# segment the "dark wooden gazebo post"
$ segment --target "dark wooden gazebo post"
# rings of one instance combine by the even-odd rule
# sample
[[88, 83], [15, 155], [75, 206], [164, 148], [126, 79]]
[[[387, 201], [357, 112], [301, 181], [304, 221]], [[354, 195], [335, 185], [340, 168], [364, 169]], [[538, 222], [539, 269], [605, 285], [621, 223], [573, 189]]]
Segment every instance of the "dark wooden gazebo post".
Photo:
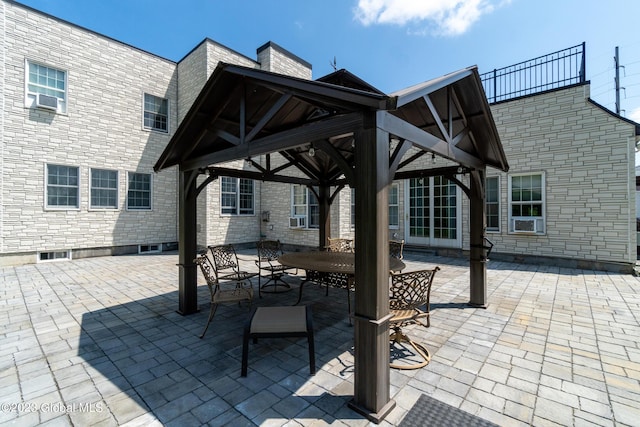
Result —
[[197, 298], [197, 271], [196, 266], [193, 262], [197, 253], [197, 237], [196, 228], [197, 224], [196, 203], [197, 198], [196, 179], [197, 171], [179, 171], [179, 222], [178, 233], [179, 255], [179, 307], [178, 312], [183, 315], [191, 314], [198, 311]]
[[355, 357], [354, 398], [348, 405], [378, 424], [395, 406], [395, 401], [390, 399], [389, 308], [388, 210], [389, 160], [388, 133], [376, 128], [375, 115], [365, 115], [365, 128], [355, 133], [355, 154], [356, 228], [355, 280], [356, 284], [354, 317], [355, 321], [354, 338]]
[[487, 264], [485, 244], [486, 223], [484, 193], [484, 182], [486, 169], [473, 170], [470, 174], [470, 299], [469, 304], [473, 306], [482, 307], [487, 307], [486, 262]]
[[318, 192], [319, 214], [319, 249], [322, 250], [329, 243], [327, 238], [331, 236], [330, 199], [330, 187], [325, 184], [320, 184]]

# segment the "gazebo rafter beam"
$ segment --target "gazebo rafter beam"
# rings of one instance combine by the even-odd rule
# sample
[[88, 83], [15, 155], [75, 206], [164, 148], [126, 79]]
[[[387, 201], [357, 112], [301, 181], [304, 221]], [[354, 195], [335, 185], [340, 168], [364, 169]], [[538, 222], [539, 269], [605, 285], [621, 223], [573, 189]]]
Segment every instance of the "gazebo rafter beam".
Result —
[[[293, 167], [297, 166], [292, 162], [287, 159], [287, 162], [278, 167], [274, 168], [271, 172], [273, 173], [277, 173], [283, 170]], [[284, 156], [281, 151], [280, 155], [281, 154], [284, 158]]]
[[254, 138], [266, 125], [277, 113], [292, 97], [291, 93], [287, 92], [280, 97], [260, 119], [252, 129], [246, 136], [244, 142], [248, 143], [254, 139]]
[[208, 168], [210, 176], [223, 176], [237, 178], [244, 178], [259, 181], [264, 181], [295, 184], [299, 184], [309, 186], [318, 185], [318, 180], [267, 173], [256, 171], [251, 171], [213, 166]]
[[320, 172], [316, 169], [300, 155], [296, 153], [286, 151], [281, 154], [303, 173], [309, 177], [310, 179], [319, 181]]
[[444, 141], [436, 136], [425, 131], [385, 111], [379, 111], [378, 114], [381, 128], [401, 138], [407, 139], [419, 148], [432, 152], [462, 165], [474, 168], [478, 168], [483, 166], [483, 162], [476, 157]]
[[330, 157], [338, 166], [349, 182], [353, 182], [353, 168], [340, 152], [331, 144], [326, 140], [320, 140], [313, 143]]
[[[187, 128], [187, 125], [203, 118], [208, 118], [208, 124], [215, 122], [219, 118], [233, 98], [238, 88], [234, 88], [228, 92], [228, 96], [218, 105], [213, 110], [209, 111], [202, 109], [197, 110], [197, 113], [192, 116], [185, 117], [183, 122], [179, 128], [179, 131]], [[180, 154], [182, 160], [187, 159], [196, 148], [198, 144], [207, 132], [207, 126], [203, 126], [196, 137], [191, 139], [187, 145], [182, 147], [182, 150]], [[205, 102], [201, 94], [196, 101], [201, 105]], [[180, 136], [176, 133], [173, 138]]]
[[[449, 131], [445, 127], [436, 108], [433, 103], [429, 95], [425, 95], [423, 98], [427, 107], [433, 118], [437, 127], [441, 134], [445, 142], [451, 143], [451, 139]], [[449, 119], [450, 113], [448, 110], [447, 115]]]
[[402, 158], [411, 147], [411, 143], [403, 139], [402, 138], [395, 148], [390, 158], [389, 163], [389, 167], [391, 176], [395, 175], [395, 173], [399, 168], [401, 164], [400, 162]]
[[182, 165], [182, 170], [189, 170], [243, 158], [251, 157], [276, 151], [281, 151], [305, 145], [312, 141], [328, 138], [335, 135], [347, 132], [360, 124], [362, 120], [361, 115], [356, 113], [351, 113], [325, 119], [279, 132], [275, 134], [256, 139], [248, 143], [241, 144], [215, 152], [210, 153], [184, 161]]
[[221, 138], [235, 146], [239, 145], [241, 143], [241, 139], [233, 134], [222, 129], [215, 129], [211, 128], [210, 130], [213, 131], [214, 135]]
[[397, 170], [401, 169], [410, 164], [414, 161], [422, 157], [428, 153], [427, 151], [419, 151], [399, 164]]

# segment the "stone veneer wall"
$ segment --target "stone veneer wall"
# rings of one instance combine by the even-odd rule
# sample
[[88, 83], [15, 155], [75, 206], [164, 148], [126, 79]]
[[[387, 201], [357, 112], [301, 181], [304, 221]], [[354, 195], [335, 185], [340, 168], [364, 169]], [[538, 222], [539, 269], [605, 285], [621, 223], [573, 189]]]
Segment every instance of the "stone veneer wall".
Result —
[[[258, 68], [258, 63], [210, 39], [206, 39], [178, 62], [178, 89], [179, 109], [178, 121], [182, 120], [220, 61], [249, 67]], [[240, 217], [220, 215], [219, 204], [220, 192], [219, 179], [208, 185], [198, 196], [197, 224], [197, 232], [198, 246], [203, 247], [227, 241], [231, 243], [235, 243], [258, 240], [258, 230], [255, 226], [255, 216]], [[242, 167], [242, 161], [224, 165], [230, 167]], [[229, 230], [230, 240], [225, 240], [227, 233], [222, 231], [226, 226]], [[256, 199], [259, 200], [259, 183], [256, 183]], [[205, 179], [201, 177], [200, 182]]]
[[[3, 1], [3, 33], [5, 84], [2, 93], [4, 108], [3, 146], [2, 161], [3, 166], [1, 251], [3, 255], [1, 262], [36, 261], [35, 251], [51, 251], [113, 247], [177, 241], [176, 171], [169, 170], [153, 175], [153, 165], [164, 149], [177, 125], [177, 81], [175, 63], [148, 53], [18, 4]], [[25, 108], [25, 75], [26, 59], [67, 71], [68, 91], [67, 114]], [[45, 208], [45, 170], [48, 163], [80, 167], [80, 205], [78, 209], [54, 210]], [[116, 210], [89, 209], [90, 168], [115, 169], [119, 174], [119, 204]], [[126, 206], [127, 175], [128, 171], [152, 173], [152, 211], [127, 211]], [[169, 99], [169, 133], [143, 131], [142, 114], [144, 92]]]
[[[7, 42], [5, 35], [5, 5], [4, 1], [0, 1], [0, 171], [4, 171], [4, 148], [6, 144], [5, 135], [5, 126], [4, 121], [5, 113], [5, 72], [6, 66], [5, 59]], [[0, 255], [4, 252], [4, 193], [4, 174], [0, 172]]]
[[488, 176], [498, 176], [500, 185], [500, 232], [489, 232], [488, 237], [496, 244], [494, 252], [515, 255], [516, 260], [537, 257], [557, 257], [585, 261], [577, 264], [592, 269], [598, 263], [618, 263], [633, 265], [636, 259], [635, 226], [634, 125], [624, 121], [589, 101], [589, 85], [583, 85], [511, 101], [492, 106], [492, 112], [511, 168], [509, 174], [544, 172], [546, 180], [546, 233], [542, 235], [513, 234], [508, 232], [508, 174], [489, 169]]
[[[170, 61], [22, 5], [1, 0], [2, 70], [7, 72], [2, 81], [2, 109], [0, 135], [5, 148], [0, 156], [3, 165], [0, 218], [0, 263], [34, 262], [38, 251], [56, 251], [73, 250], [75, 256], [135, 251], [139, 244], [174, 243], [177, 239], [177, 167], [155, 174], [152, 167], [209, 77], [220, 61], [311, 78], [311, 65], [270, 41], [258, 50], [262, 64], [209, 39], [203, 41], [177, 63]], [[259, 240], [261, 231], [261, 183], [255, 182], [255, 214], [248, 216], [221, 216], [219, 181], [215, 181], [200, 194], [198, 204], [198, 244], [207, 245], [223, 242], [244, 243]], [[68, 111], [64, 114], [24, 108], [25, 64], [27, 59], [66, 71], [68, 78]], [[56, 210], [44, 209], [46, 163], [78, 166], [80, 173], [80, 205], [78, 209]], [[119, 173], [119, 204], [116, 210], [89, 209], [91, 168], [116, 169]], [[126, 207], [127, 171], [152, 173], [152, 211], [128, 211]], [[142, 129], [142, 102], [144, 92], [169, 99], [169, 133], [150, 132]], [[245, 167], [244, 162], [234, 162], [224, 166]]]
[[178, 89], [178, 123], [181, 123], [183, 119], [189, 110], [193, 102], [205, 84], [209, 75], [207, 64], [207, 44], [202, 42], [181, 60], [177, 63]]
[[312, 79], [312, 69], [311, 64], [305, 61], [276, 44], [272, 42], [269, 42], [257, 49], [258, 62], [260, 63], [262, 70], [283, 74], [304, 79]]

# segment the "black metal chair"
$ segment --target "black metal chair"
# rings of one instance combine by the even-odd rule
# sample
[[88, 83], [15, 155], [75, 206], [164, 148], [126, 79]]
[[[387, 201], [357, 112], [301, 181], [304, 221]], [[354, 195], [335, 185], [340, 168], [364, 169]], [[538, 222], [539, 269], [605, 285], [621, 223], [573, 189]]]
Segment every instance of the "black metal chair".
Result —
[[[397, 364], [392, 361], [390, 367], [398, 369], [417, 369], [427, 365], [430, 361], [431, 355], [425, 346], [412, 340], [402, 332], [402, 327], [412, 323], [417, 323], [425, 327], [430, 327], [430, 294], [435, 273], [440, 270], [439, 266], [429, 270], [423, 270], [401, 273], [392, 273], [391, 277], [390, 296], [389, 304], [392, 317], [390, 321], [390, 327], [394, 331], [389, 335], [394, 349], [400, 348], [404, 342], [410, 344], [416, 352], [420, 360], [414, 364]], [[426, 324], [420, 320], [426, 319]]]
[[199, 266], [209, 288], [211, 297], [210, 304], [210, 310], [207, 322], [203, 331], [199, 338], [203, 338], [207, 331], [209, 325], [214, 316], [218, 306], [221, 303], [239, 303], [243, 301], [248, 301], [251, 307], [253, 292], [250, 281], [248, 288], [245, 282], [231, 281], [221, 282], [214, 266], [208, 257], [205, 252], [197, 257], [193, 262]]
[[[278, 283], [287, 290], [291, 289], [290, 285], [284, 281], [282, 277], [294, 269], [297, 274], [297, 269], [285, 266], [279, 263], [278, 258], [283, 254], [283, 250], [279, 240], [261, 240], [256, 243], [258, 254], [258, 258], [255, 262], [259, 270], [258, 277], [258, 288], [260, 297], [263, 289], [269, 287], [273, 287], [273, 291], [264, 291], [267, 292], [278, 292]], [[265, 284], [261, 284], [262, 274], [259, 273], [263, 271], [268, 273], [265, 278], [269, 278]]]

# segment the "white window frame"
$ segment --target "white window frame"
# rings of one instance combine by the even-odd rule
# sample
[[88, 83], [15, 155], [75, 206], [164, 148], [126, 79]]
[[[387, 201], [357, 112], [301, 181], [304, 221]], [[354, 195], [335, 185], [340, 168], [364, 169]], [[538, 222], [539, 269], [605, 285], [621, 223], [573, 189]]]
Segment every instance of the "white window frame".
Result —
[[[142, 126], [144, 130], [155, 132], [164, 133], [169, 133], [170, 127], [170, 104], [168, 99], [158, 96], [152, 94], [145, 91], [142, 96]], [[146, 122], [147, 122], [146, 117], [147, 113], [158, 116], [164, 116], [157, 111], [147, 110], [147, 105], [146, 101], [147, 97], [151, 97], [155, 102], [162, 102], [166, 103], [166, 129], [159, 128], [152, 125], [147, 125]], [[153, 119], [152, 122], [156, 122]]]
[[[46, 163], [44, 169], [44, 199], [45, 209], [50, 210], [80, 210], [80, 189], [81, 183], [80, 168], [77, 166], [73, 166], [55, 163]], [[51, 187], [75, 188], [77, 204], [73, 205], [49, 205], [49, 187]], [[49, 166], [62, 167], [76, 170], [76, 177], [77, 183], [76, 185], [54, 184], [49, 183]]]
[[[389, 229], [393, 229], [395, 230], [400, 228], [400, 202], [399, 183], [392, 183], [389, 187]], [[397, 210], [397, 222], [392, 224], [391, 210], [394, 206]], [[395, 192], [396, 196], [396, 204], [392, 203], [392, 192]]]
[[[25, 96], [25, 108], [34, 109], [38, 107], [36, 103], [38, 94], [40, 93], [45, 95], [54, 96], [58, 99], [58, 104], [55, 113], [66, 114], [67, 112], [68, 84], [68, 74], [67, 70], [42, 63], [42, 62], [25, 59], [25, 78], [24, 82]], [[64, 74], [63, 79], [64, 88], [62, 89], [52, 86], [35, 82], [33, 83], [30, 82], [30, 70], [32, 66], [43, 67], [49, 70]], [[62, 97], [59, 96], [59, 93], [53, 93], [55, 92], [63, 92]], [[53, 110], [48, 110], [53, 113]]]
[[[307, 187], [301, 184], [292, 184], [291, 189], [291, 217], [298, 217], [305, 218], [304, 223], [305, 224], [303, 228], [315, 230], [319, 228], [319, 224], [312, 224], [311, 218], [313, 217], [311, 210], [314, 205], [319, 209], [319, 204], [310, 204], [312, 194], [315, 198], [315, 194]], [[304, 197], [304, 201], [300, 203], [296, 203], [296, 192], [302, 189], [305, 190]]]
[[[127, 171], [127, 180], [126, 203], [126, 210], [129, 211], [143, 211], [141, 212], [151, 211], [153, 206], [153, 175], [150, 173]], [[131, 179], [132, 175], [145, 175], [149, 177], [149, 191], [148, 189], [149, 197], [149, 207], [145, 206], [141, 207], [137, 206], [130, 206], [130, 191], [145, 191], [147, 190], [142, 190], [134, 189], [136, 190], [131, 190]]]
[[[491, 176], [485, 178], [485, 210], [486, 231], [493, 233], [499, 233], [501, 230], [501, 183], [500, 176]], [[493, 204], [497, 205], [497, 215], [498, 227], [489, 227], [488, 215], [489, 217], [488, 208], [488, 204]], [[488, 198], [487, 183], [490, 180], [496, 180], [496, 195], [497, 199], [494, 201], [488, 201], [487, 196]]]
[[[509, 224], [508, 226], [509, 234], [520, 235], [546, 235], [546, 179], [545, 174], [542, 170], [541, 172], [531, 172], [514, 174], [510, 174], [508, 178], [508, 216]], [[541, 215], [537, 216], [519, 216], [513, 215], [513, 210], [514, 204], [519, 204], [521, 201], [513, 201], [513, 178], [531, 177], [540, 175], [541, 183], [540, 191], [541, 195], [540, 205]], [[515, 220], [529, 220], [531, 219], [535, 220], [536, 222], [535, 232], [531, 232], [515, 231]], [[539, 204], [536, 200], [534, 204]]]
[[[228, 177], [222, 176], [220, 179], [220, 216], [255, 216], [256, 188], [255, 181], [251, 179]], [[223, 194], [233, 195], [235, 204], [235, 206], [226, 206], [223, 202]], [[251, 196], [251, 208], [241, 208], [241, 202], [242, 196]], [[224, 180], [231, 180], [235, 182], [234, 187], [234, 191], [225, 191]], [[242, 181], [246, 181], [251, 183], [251, 193], [244, 193], [241, 191], [242, 187]]]
[[[92, 210], [117, 210], [119, 205], [119, 189], [120, 185], [119, 180], [119, 172], [118, 170], [99, 168], [90, 168], [89, 185], [89, 208]], [[106, 172], [111, 172], [115, 173], [115, 188], [107, 187], [94, 187], [93, 177], [95, 171]], [[93, 201], [94, 199], [93, 194], [94, 190], [100, 190], [115, 191], [115, 205], [94, 205]]]

